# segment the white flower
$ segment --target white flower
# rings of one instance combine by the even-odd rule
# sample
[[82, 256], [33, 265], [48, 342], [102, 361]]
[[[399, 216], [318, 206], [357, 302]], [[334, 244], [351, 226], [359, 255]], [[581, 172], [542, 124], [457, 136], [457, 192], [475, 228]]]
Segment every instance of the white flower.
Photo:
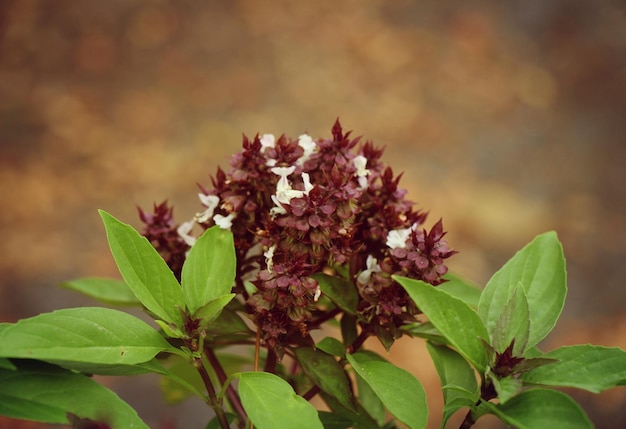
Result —
[[192, 246], [196, 243], [196, 238], [190, 235], [190, 233], [195, 223], [193, 220], [187, 222], [183, 222], [177, 229], [178, 235], [184, 240], [187, 245]]
[[264, 135], [260, 138], [261, 146], [261, 151], [262, 153], [265, 149], [266, 148], [274, 148], [275, 146], [276, 141], [275, 140], [275, 136], [272, 134], [262, 134]]
[[319, 284], [316, 288], [313, 298], [314, 302], [317, 302], [321, 296], [322, 292], [319, 286]]
[[307, 134], [303, 134], [299, 136], [298, 145], [303, 148], [304, 152], [302, 156], [297, 160], [297, 164], [300, 165], [304, 164], [310, 157], [313, 152], [317, 149], [317, 145], [313, 139]]
[[296, 190], [292, 188], [287, 178], [287, 176], [293, 173], [297, 167], [294, 166], [290, 167], [275, 167], [271, 169], [272, 172], [280, 176], [280, 178], [277, 184], [276, 194], [272, 195], [271, 198], [275, 205], [271, 210], [272, 215], [287, 213], [282, 204], [289, 204], [292, 198], [301, 198], [309, 193], [313, 186], [310, 181], [309, 173], [302, 173], [302, 178], [305, 190]]
[[377, 261], [378, 260], [371, 255], [368, 255], [366, 262], [366, 269], [360, 273], [358, 277], [357, 276], [357, 281], [362, 284], [365, 284], [369, 282], [372, 273], [381, 271], [381, 268]]
[[273, 260], [274, 252], [276, 249], [276, 245], [272, 245], [262, 254], [265, 258], [267, 269], [271, 274], [273, 271]]
[[214, 195], [207, 195], [200, 193], [198, 195], [201, 203], [207, 207], [204, 211], [198, 212], [195, 216], [195, 220], [200, 223], [204, 223], [213, 216], [214, 211], [217, 207], [219, 203], [219, 197]]
[[227, 216], [224, 216], [220, 214], [216, 214], [213, 218], [214, 221], [216, 225], [218, 225], [221, 229], [225, 229], [230, 230], [232, 226], [232, 221], [235, 217], [235, 213], [231, 213]]
[[405, 229], [401, 229], [389, 231], [386, 242], [387, 246], [392, 249], [401, 248], [406, 248], [406, 242], [410, 235], [413, 228], [407, 228]]
[[[265, 134], [260, 138], [261, 146], [260, 152], [263, 153], [265, 152], [266, 148], [274, 148], [276, 143], [275, 135], [271, 134]], [[266, 157], [266, 165], [269, 167], [274, 167], [278, 161], [276, 159]]]
[[357, 169], [355, 175], [358, 179], [359, 185], [362, 189], [366, 188], [368, 184], [367, 177], [371, 171], [366, 168], [367, 162], [367, 158], [362, 155], [358, 155], [353, 159], [353, 163]]

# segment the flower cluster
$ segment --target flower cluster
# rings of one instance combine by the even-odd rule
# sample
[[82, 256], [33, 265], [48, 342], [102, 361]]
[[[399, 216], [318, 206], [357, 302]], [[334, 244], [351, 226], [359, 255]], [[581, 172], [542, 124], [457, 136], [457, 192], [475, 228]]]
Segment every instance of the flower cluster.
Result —
[[[165, 258], [175, 272], [180, 269], [181, 258], [195, 240], [190, 231], [196, 223], [205, 229], [215, 225], [233, 232], [237, 257], [237, 283], [234, 288], [245, 300], [251, 318], [260, 328], [266, 345], [275, 348], [306, 340], [309, 331], [329, 307], [328, 302], [324, 307], [320, 286], [312, 275], [325, 270], [344, 274], [359, 293], [358, 317], [360, 325], [381, 336], [398, 337], [398, 327], [413, 319], [418, 310], [401, 287], [391, 279], [394, 274], [423, 280], [434, 285], [440, 284], [447, 269], [443, 261], [455, 253], [446, 246], [441, 220], [427, 232], [423, 227], [427, 214], [413, 209], [413, 203], [405, 199], [406, 191], [398, 187], [400, 178], [380, 160], [383, 151], [344, 132], [338, 120], [332, 128], [332, 138], [315, 140], [305, 133], [296, 139], [266, 134], [250, 139], [244, 137], [242, 151], [232, 158], [229, 172], [218, 169], [210, 189], [200, 188], [199, 197], [203, 207], [191, 221], [175, 226], [165, 205], [156, 206], [154, 215], [140, 214], [146, 225], [146, 235]], [[245, 287], [247, 281], [256, 288]]]

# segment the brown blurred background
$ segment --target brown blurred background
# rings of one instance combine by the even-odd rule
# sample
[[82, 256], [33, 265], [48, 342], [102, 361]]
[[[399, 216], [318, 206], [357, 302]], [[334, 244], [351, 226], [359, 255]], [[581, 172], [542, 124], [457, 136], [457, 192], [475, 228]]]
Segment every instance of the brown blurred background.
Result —
[[[99, 207], [138, 227], [135, 204], [145, 208], [168, 198], [182, 222], [199, 210], [195, 182], [210, 185], [209, 176], [240, 148], [241, 134], [267, 133], [327, 137], [337, 116], [346, 128], [387, 148], [384, 158], [397, 172], [405, 171], [402, 182], [412, 200], [431, 212], [430, 224], [443, 217], [450, 244], [461, 252], [451, 260], [451, 267], [482, 285], [499, 266], [536, 235], [552, 228], [558, 232], [568, 261], [569, 295], [562, 319], [544, 348], [585, 342], [626, 347], [626, 263], [626, 9], [621, 1], [429, 1], [204, 1], [73, 1], [1, 0], [0, 5], [0, 259], [0, 321], [11, 321], [59, 308], [94, 303], [56, 287], [62, 280], [89, 275], [116, 276], [97, 211]], [[143, 392], [155, 384], [149, 377], [133, 383], [106, 379], [154, 427], [202, 427], [208, 416], [201, 404], [165, 409]], [[626, 387], [597, 397], [573, 392], [599, 428], [626, 427]], [[413, 370], [431, 390], [432, 427], [438, 427], [440, 402], [437, 380], [421, 346], [401, 341], [390, 356]], [[501, 427], [486, 419], [475, 427]], [[0, 427], [16, 427], [16, 423], [0, 420]]]

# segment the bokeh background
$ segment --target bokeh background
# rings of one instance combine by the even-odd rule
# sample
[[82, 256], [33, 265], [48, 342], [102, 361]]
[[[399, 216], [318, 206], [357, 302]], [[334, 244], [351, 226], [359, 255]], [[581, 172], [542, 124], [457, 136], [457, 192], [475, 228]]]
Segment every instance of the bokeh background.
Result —
[[[450, 244], [461, 252], [450, 261], [451, 268], [482, 285], [511, 255], [539, 233], [555, 228], [563, 243], [568, 263], [569, 294], [561, 321], [544, 348], [587, 342], [626, 348], [626, 234], [626, 8], [620, 0], [465, 1], [355, 0], [287, 1], [136, 1], [0, 0], [0, 321], [13, 321], [45, 311], [93, 303], [56, 286], [64, 280], [88, 275], [117, 276], [96, 209], [101, 208], [138, 227], [136, 208], [169, 199], [181, 223], [199, 210], [195, 182], [210, 185], [209, 175], [240, 148], [241, 134], [267, 133], [327, 137], [337, 116], [345, 128], [386, 148], [384, 160], [403, 175], [402, 183], [418, 206], [430, 211], [430, 225], [443, 216]], [[148, 377], [136, 380], [106, 379], [154, 428], [201, 427], [208, 417], [202, 404], [163, 407], [154, 391], [155, 380]], [[626, 427], [626, 394], [623, 388], [597, 396], [572, 391], [599, 428]], [[422, 346], [401, 340], [389, 357], [414, 371], [431, 392], [432, 427], [438, 427], [440, 402], [437, 379]], [[501, 427], [493, 420], [485, 419], [475, 427]], [[0, 419], [0, 427], [17, 427], [18, 423]]]

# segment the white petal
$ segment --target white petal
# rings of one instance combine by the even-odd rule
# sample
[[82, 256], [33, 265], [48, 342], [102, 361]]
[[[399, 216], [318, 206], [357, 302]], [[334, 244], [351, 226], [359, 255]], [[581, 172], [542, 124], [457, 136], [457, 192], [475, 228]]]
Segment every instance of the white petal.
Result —
[[261, 146], [261, 151], [264, 151], [265, 148], [274, 148], [275, 146], [275, 136], [272, 134], [262, 134], [264, 135], [260, 138]]
[[214, 211], [217, 207], [219, 203], [219, 197], [214, 195], [198, 194], [201, 203], [207, 207], [204, 211], [200, 212], [195, 215], [195, 220], [200, 223], [204, 223], [213, 216]]
[[196, 238], [189, 234], [195, 224], [194, 220], [186, 222], [181, 223], [177, 229], [178, 235], [184, 240], [187, 245], [192, 246], [196, 243]]
[[304, 192], [307, 196], [312, 188], [313, 190], [313, 185], [311, 184], [310, 177], [308, 173], [302, 173], [302, 178], [304, 186]]
[[389, 248], [393, 249], [398, 248], [406, 248], [406, 242], [409, 237], [411, 233], [411, 228], [407, 228], [405, 229], [401, 229], [389, 231], [387, 238], [386, 244]]
[[216, 225], [217, 225], [222, 229], [226, 229], [230, 230], [232, 226], [232, 220], [234, 219], [235, 215], [236, 214], [232, 213], [227, 216], [219, 215], [221, 214], [216, 214], [213, 218], [214, 221]]
[[299, 136], [298, 145], [303, 148], [304, 151], [300, 158], [297, 161], [297, 165], [301, 165], [309, 159], [312, 153], [317, 149], [317, 145], [313, 139], [307, 134], [303, 134]]
[[271, 274], [273, 271], [273, 259], [275, 248], [276, 250], [276, 245], [273, 245], [268, 248], [269, 249], [262, 254], [264, 255], [266, 262], [267, 269]]

